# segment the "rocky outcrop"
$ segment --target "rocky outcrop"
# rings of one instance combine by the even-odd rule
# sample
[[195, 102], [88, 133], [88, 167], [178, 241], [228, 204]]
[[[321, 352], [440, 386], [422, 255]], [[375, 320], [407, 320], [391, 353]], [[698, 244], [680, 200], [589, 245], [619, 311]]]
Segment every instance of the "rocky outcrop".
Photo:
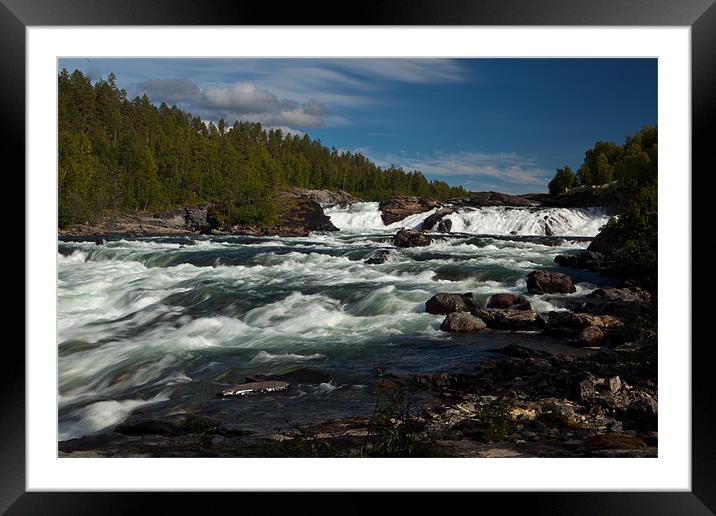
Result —
[[440, 327], [441, 330], [454, 333], [471, 333], [485, 329], [487, 326], [481, 319], [467, 312], [454, 312], [447, 315]]
[[446, 315], [455, 312], [469, 312], [481, 308], [479, 302], [474, 299], [472, 293], [459, 294], [447, 293], [437, 293], [426, 302], [426, 311], [431, 314], [438, 315]]
[[526, 196], [518, 195], [512, 195], [491, 191], [485, 192], [469, 192], [468, 198], [454, 199], [449, 199], [449, 203], [464, 206], [482, 207], [491, 206], [505, 206], [528, 207], [536, 207], [540, 205], [539, 201], [530, 198]]
[[306, 198], [322, 204], [334, 204], [347, 205], [362, 201], [361, 199], [353, 196], [342, 190], [337, 191], [321, 190], [313, 190], [295, 187], [281, 193], [282, 196], [289, 198]]
[[404, 248], [411, 247], [429, 246], [432, 242], [430, 236], [423, 232], [411, 229], [402, 229], [393, 237], [392, 242], [394, 246]]
[[527, 277], [527, 289], [530, 294], [563, 293], [574, 293], [576, 289], [571, 278], [565, 274], [556, 272], [551, 272], [542, 270], [538, 270], [530, 273]]
[[652, 302], [652, 293], [638, 287], [618, 288], [598, 289], [587, 295], [582, 297], [565, 299], [564, 307], [575, 312], [602, 315], [610, 315], [621, 318], [630, 319], [655, 314], [656, 307]]
[[281, 210], [279, 214], [279, 226], [287, 227], [302, 228], [309, 231], [338, 231], [338, 228], [332, 224], [329, 217], [325, 215], [323, 209], [319, 203], [306, 197], [282, 197], [280, 201]]
[[[455, 212], [455, 208], [444, 207], [439, 209], [434, 213], [430, 215], [424, 220], [422, 224], [421, 229], [425, 231], [430, 231], [434, 229], [438, 226], [437, 230], [443, 232], [449, 232], [449, 231], [453, 223], [449, 220], [442, 221], [445, 216]], [[439, 223], [441, 222], [449, 223], [449, 227], [443, 226], [444, 228], [447, 227], [447, 231], [440, 230]]]
[[545, 321], [547, 328], [566, 328], [572, 330], [581, 330], [591, 326], [608, 329], [613, 328], [619, 328], [624, 325], [623, 321], [616, 317], [609, 315], [599, 315], [584, 313], [574, 313], [570, 311], [552, 311], [541, 314], [541, 316]]
[[379, 204], [379, 208], [381, 212], [381, 217], [385, 225], [389, 225], [404, 219], [409, 216], [414, 214], [426, 212], [434, 208], [438, 208], [442, 206], [441, 202], [435, 199], [412, 196], [398, 196], [390, 199]]
[[494, 294], [489, 297], [485, 305], [485, 308], [493, 308], [517, 310], [531, 310], [531, 306], [527, 298], [520, 295], [509, 293], [501, 293], [497, 294]]
[[544, 326], [544, 322], [533, 310], [515, 310], [494, 308], [492, 309], [482, 309], [472, 310], [471, 313], [484, 321], [488, 328], [502, 330], [525, 331], [531, 331], [539, 329]]
[[381, 264], [387, 262], [390, 258], [390, 251], [383, 249], [373, 252], [363, 263], [370, 264]]

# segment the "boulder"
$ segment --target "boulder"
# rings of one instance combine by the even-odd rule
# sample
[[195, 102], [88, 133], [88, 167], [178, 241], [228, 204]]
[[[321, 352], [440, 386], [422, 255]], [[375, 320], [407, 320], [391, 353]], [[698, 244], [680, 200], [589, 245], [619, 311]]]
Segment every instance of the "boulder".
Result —
[[95, 240], [95, 245], [99, 246], [104, 245], [106, 244], [106, 240], [103, 238]]
[[471, 333], [485, 329], [487, 326], [481, 319], [467, 312], [454, 312], [447, 315], [440, 327], [441, 330], [456, 333]]
[[390, 251], [381, 249], [376, 251], [369, 256], [363, 263], [370, 264], [380, 264], [384, 263], [388, 261], [390, 256]]
[[443, 293], [437, 293], [426, 302], [426, 311], [431, 314], [438, 315], [446, 315], [455, 312], [468, 312], [480, 308], [479, 304], [473, 297], [472, 293], [461, 294]]
[[528, 300], [523, 296], [510, 293], [500, 293], [498, 294], [494, 294], [488, 298], [485, 308], [496, 308], [518, 310], [531, 310], [531, 306]]
[[652, 302], [652, 295], [647, 291], [637, 287], [615, 288], [598, 289], [583, 297], [569, 299], [564, 303], [564, 307], [576, 312], [602, 315], [606, 314], [622, 318], [629, 319], [648, 314], [655, 311], [656, 307]]
[[390, 199], [379, 204], [379, 208], [381, 212], [381, 217], [385, 225], [389, 225], [404, 219], [409, 216], [414, 214], [421, 213], [440, 207], [442, 203], [434, 199], [411, 196], [398, 196]]
[[449, 219], [444, 219], [439, 222], [437, 227], [437, 231], [443, 233], [450, 233], [451, 231], [452, 225], [452, 221]]
[[282, 391], [289, 389], [289, 383], [282, 381], [259, 381], [236, 385], [220, 391], [219, 395], [223, 397], [232, 397], [263, 393]]
[[557, 272], [551, 272], [542, 270], [538, 270], [530, 273], [527, 277], [527, 286], [529, 294], [564, 293], [572, 293], [576, 291], [573, 281], [568, 275]]
[[593, 326], [601, 328], [615, 328], [622, 327], [624, 324], [621, 319], [610, 315], [598, 315], [583, 313], [576, 313], [569, 311], [553, 311], [540, 314], [545, 321], [547, 328], [564, 328], [574, 330], [581, 330], [588, 327]]
[[600, 346], [604, 343], [606, 336], [603, 330], [596, 326], [589, 326], [580, 332], [577, 337], [577, 344], [582, 345], [580, 346], [596, 347]]
[[[443, 207], [439, 209], [434, 213], [427, 217], [423, 222], [421, 228], [422, 230], [427, 231], [433, 230], [438, 223], [442, 221], [445, 216], [454, 212], [454, 208]], [[449, 221], [451, 228], [451, 221]]]
[[626, 302], [635, 301], [649, 303], [652, 301], [652, 297], [651, 293], [638, 287], [630, 287], [628, 288], [603, 288], [597, 289], [586, 296], [589, 298], [596, 298], [607, 301], [615, 301]]
[[427, 246], [431, 244], [432, 242], [431, 238], [424, 232], [410, 229], [401, 229], [393, 238], [392, 243], [397, 247], [410, 247]]
[[470, 312], [484, 321], [488, 328], [503, 330], [524, 331], [530, 331], [540, 329], [544, 324], [543, 320], [532, 310], [489, 309], [477, 309]]

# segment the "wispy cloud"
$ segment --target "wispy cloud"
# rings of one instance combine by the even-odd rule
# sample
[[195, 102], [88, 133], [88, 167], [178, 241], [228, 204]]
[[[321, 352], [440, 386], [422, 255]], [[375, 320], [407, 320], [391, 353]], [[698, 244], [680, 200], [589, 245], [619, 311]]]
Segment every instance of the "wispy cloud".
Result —
[[[495, 181], [528, 187], [535, 186], [544, 186], [549, 178], [551, 172], [538, 166], [534, 159], [523, 157], [515, 153], [487, 153], [465, 151], [461, 152], [411, 156], [401, 155], [370, 156], [374, 161], [383, 166], [393, 165], [402, 167], [407, 170], [419, 170], [428, 175], [456, 178], [461, 178], [461, 183], [474, 185], [483, 184], [490, 184]], [[361, 149], [366, 156], [370, 154], [368, 149]]]

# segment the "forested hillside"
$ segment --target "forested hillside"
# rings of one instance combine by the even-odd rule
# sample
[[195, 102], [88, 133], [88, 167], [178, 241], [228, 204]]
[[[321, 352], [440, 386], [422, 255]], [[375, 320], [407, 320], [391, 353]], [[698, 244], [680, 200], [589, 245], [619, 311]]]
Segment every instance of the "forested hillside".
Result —
[[58, 159], [59, 227], [77, 223], [92, 222], [106, 212], [157, 211], [188, 203], [211, 202], [218, 203], [231, 223], [271, 223], [277, 211], [275, 194], [282, 188], [293, 186], [316, 189], [341, 189], [366, 200], [383, 200], [393, 195], [408, 194], [434, 197], [440, 199], [466, 195], [465, 191], [441, 181], [428, 181], [420, 171], [406, 172], [399, 168], [382, 169], [360, 154], [336, 151], [307, 136], [287, 135], [278, 130], [264, 130], [259, 123], [237, 122], [230, 126], [223, 120], [206, 124], [200, 118], [164, 103], [157, 107], [146, 96], [129, 99], [125, 90], [118, 89], [114, 74], [93, 84], [82, 72], [62, 70], [59, 76], [59, 154]]

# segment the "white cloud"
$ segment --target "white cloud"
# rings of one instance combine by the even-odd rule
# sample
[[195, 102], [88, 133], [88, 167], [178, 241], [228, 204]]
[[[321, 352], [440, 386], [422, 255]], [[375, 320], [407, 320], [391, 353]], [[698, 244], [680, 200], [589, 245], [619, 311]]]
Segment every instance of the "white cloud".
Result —
[[455, 153], [446, 153], [434, 155], [419, 155], [414, 157], [402, 155], [390, 155], [374, 160], [381, 164], [393, 164], [408, 170], [419, 170], [427, 174], [450, 177], [464, 176], [466, 181], [484, 179], [492, 180], [529, 186], [534, 185], [544, 186], [549, 177], [550, 172], [535, 165], [534, 160], [522, 157], [514, 153], [484, 153], [463, 151]]
[[218, 109], [224, 109], [239, 113], [272, 113], [277, 112], [280, 108], [280, 103], [277, 97], [268, 91], [257, 89], [253, 84], [246, 82], [235, 82], [237, 83], [226, 85], [214, 85], [206, 87], [202, 92], [202, 100], [204, 105], [209, 108]]

